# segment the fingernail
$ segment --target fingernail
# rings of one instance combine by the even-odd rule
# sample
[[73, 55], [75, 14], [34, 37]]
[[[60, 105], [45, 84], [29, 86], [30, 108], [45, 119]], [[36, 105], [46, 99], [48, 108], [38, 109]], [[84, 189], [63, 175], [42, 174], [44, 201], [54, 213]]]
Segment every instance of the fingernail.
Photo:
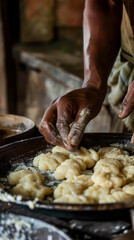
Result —
[[123, 112], [125, 111], [121, 110], [120, 109], [118, 116], [121, 117], [123, 116]]
[[69, 140], [70, 144], [75, 145], [73, 146], [77, 146], [77, 141], [78, 141], [76, 137], [74, 136], [70, 139]]
[[44, 129], [44, 127], [42, 123], [41, 122], [38, 128], [41, 133]]
[[119, 113], [120, 116], [122, 114], [122, 110], [120, 110]]

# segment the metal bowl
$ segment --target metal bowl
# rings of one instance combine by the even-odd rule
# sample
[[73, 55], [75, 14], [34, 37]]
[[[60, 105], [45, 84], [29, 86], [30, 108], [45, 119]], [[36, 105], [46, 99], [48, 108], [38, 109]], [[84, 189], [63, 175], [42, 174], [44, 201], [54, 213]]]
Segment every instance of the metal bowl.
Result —
[[17, 214], [6, 212], [4, 212], [0, 214], [0, 230], [1, 228], [0, 235], [0, 239], [4, 239], [13, 240], [11, 239], [17, 240], [24, 239], [35, 240], [39, 239], [42, 240], [46, 239], [57, 240], [72, 240], [72, 238], [71, 238], [61, 230], [54, 226], [46, 222], [36, 218], [29, 216], [25, 216]]
[[20, 140], [27, 138], [32, 137], [36, 129], [36, 126], [34, 121], [30, 119], [23, 116], [20, 116], [8, 114], [2, 114], [4, 115], [0, 115], [0, 146]]

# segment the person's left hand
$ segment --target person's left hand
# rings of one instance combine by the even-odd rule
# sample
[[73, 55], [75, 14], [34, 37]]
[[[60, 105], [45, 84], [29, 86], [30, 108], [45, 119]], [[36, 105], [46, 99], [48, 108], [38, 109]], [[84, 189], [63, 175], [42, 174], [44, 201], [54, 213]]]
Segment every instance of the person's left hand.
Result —
[[[122, 108], [118, 115], [120, 119], [123, 119], [127, 117], [134, 109], [134, 81], [129, 85], [127, 93], [124, 99], [122, 104]], [[134, 132], [132, 136], [131, 142], [134, 144]]]
[[99, 112], [101, 108], [106, 92], [106, 88], [98, 90], [92, 86], [84, 88], [74, 90], [55, 100], [46, 111], [40, 124], [39, 129], [41, 133], [45, 138], [47, 142], [51, 143], [53, 145], [58, 145], [67, 149], [67, 150], [74, 151], [77, 149], [84, 133], [85, 128], [90, 120], [92, 120]]

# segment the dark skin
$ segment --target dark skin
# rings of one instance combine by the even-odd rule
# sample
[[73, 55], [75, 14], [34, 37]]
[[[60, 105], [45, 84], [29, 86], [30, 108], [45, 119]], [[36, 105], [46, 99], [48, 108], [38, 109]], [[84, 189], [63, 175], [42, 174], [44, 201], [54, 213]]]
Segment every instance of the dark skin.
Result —
[[[84, 80], [81, 89], [77, 89], [68, 93], [54, 101], [45, 113], [41, 122], [39, 129], [49, 143], [61, 146], [71, 151], [75, 151], [78, 147], [84, 132], [86, 126], [92, 118], [93, 119], [98, 114], [102, 106], [107, 90], [107, 80], [117, 55], [120, 47], [120, 28], [122, 16], [122, 0], [86, 0], [85, 5], [83, 26], [84, 44]], [[134, 107], [134, 82], [130, 86], [122, 104], [122, 110], [119, 114], [119, 118], [124, 118], [130, 114]]]

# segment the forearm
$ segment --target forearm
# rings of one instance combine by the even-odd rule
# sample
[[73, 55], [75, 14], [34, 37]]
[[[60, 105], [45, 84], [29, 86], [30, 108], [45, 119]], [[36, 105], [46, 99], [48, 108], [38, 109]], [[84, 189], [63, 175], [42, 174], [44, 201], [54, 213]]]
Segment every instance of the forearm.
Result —
[[84, 45], [84, 78], [83, 87], [92, 86], [97, 89], [102, 89], [106, 88], [107, 80], [116, 57], [120, 47], [120, 29], [122, 14], [122, 0], [86, 0], [85, 2], [84, 19], [83, 23]]

